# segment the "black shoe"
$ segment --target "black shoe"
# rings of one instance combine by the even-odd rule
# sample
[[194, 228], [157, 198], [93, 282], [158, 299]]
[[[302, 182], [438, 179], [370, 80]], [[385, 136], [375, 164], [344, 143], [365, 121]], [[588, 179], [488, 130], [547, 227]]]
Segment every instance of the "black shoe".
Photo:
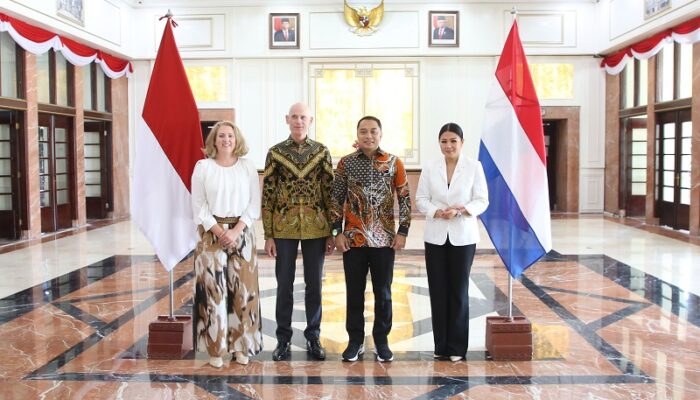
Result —
[[348, 346], [342, 354], [343, 361], [347, 361], [352, 362], [357, 361], [360, 355], [364, 354], [364, 347], [362, 343], [349, 342]]
[[278, 342], [277, 345], [272, 354], [273, 361], [279, 361], [284, 360], [289, 358], [290, 354], [290, 342]]
[[325, 349], [322, 347], [318, 338], [314, 338], [306, 342], [307, 347], [307, 351], [314, 359], [319, 360], [325, 360], [326, 355]]
[[388, 362], [393, 361], [393, 353], [390, 349], [388, 345], [389, 344], [376, 344], [375, 347], [375, 352], [377, 357], [377, 361], [382, 362]]

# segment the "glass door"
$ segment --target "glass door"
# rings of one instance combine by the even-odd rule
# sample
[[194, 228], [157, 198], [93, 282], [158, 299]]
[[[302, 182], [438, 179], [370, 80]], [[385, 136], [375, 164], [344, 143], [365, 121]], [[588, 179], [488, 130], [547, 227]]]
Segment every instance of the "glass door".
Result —
[[657, 215], [660, 220], [660, 224], [669, 226], [675, 229], [689, 230], [689, 218], [691, 183], [691, 144], [692, 136], [691, 115], [690, 110], [682, 110], [662, 113], [658, 115], [656, 155], [657, 190], [656, 194], [657, 204]]
[[620, 163], [620, 193], [621, 197], [620, 203], [625, 210], [627, 216], [644, 216], [646, 208], [647, 178], [647, 121], [646, 116], [625, 118], [621, 122]]
[[38, 138], [39, 144], [39, 176], [40, 202], [42, 225], [42, 232], [51, 232], [72, 227], [73, 214], [73, 207], [75, 195], [72, 166], [73, 155], [72, 126], [70, 118], [63, 116], [44, 114], [40, 114]]
[[18, 135], [19, 127], [19, 111], [0, 110], [0, 239], [14, 240], [19, 239], [21, 231], [20, 225], [21, 213], [21, 194], [20, 187]]
[[107, 217], [107, 213], [111, 210], [111, 140], [110, 123], [105, 121], [86, 121], [84, 125], [85, 134], [84, 155], [85, 160], [86, 210], [87, 219], [102, 219]]

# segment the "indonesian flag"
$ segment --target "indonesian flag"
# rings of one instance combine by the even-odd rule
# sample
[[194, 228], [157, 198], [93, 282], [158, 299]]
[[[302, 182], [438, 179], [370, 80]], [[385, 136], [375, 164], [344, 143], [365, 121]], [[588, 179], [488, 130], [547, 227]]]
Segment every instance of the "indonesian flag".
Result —
[[517, 22], [514, 22], [504, 46], [493, 80], [492, 89], [487, 102], [479, 158], [483, 166], [489, 191], [489, 208], [480, 216], [497, 251], [512, 276], [516, 278], [551, 249], [551, 234], [546, 157], [540, 107], [519, 36]]
[[202, 148], [203, 144], [198, 111], [174, 38], [171, 25], [172, 21], [168, 19], [161, 41], [148, 89], [142, 114], [137, 123], [136, 142], [131, 209], [132, 218], [153, 246], [163, 266], [169, 271], [193, 250], [197, 242], [196, 227], [193, 221], [191, 203], [191, 177], [196, 162], [203, 157]]

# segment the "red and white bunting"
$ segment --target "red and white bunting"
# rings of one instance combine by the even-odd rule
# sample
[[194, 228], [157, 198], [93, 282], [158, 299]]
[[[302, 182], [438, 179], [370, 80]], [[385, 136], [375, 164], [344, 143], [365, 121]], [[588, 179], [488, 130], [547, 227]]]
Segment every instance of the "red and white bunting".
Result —
[[129, 76], [133, 70], [130, 62], [110, 55], [44, 29], [32, 25], [2, 13], [0, 13], [0, 32], [7, 32], [19, 46], [25, 50], [37, 55], [45, 53], [51, 49], [61, 52], [68, 62], [76, 66], [83, 66], [93, 62], [98, 63], [106, 75], [114, 79], [124, 76]]

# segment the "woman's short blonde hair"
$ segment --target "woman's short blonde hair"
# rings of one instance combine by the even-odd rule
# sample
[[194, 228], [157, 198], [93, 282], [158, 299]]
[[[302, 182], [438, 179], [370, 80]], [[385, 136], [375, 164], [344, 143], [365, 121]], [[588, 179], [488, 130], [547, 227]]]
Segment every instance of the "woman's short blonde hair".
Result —
[[233, 153], [235, 156], [240, 157], [245, 156], [249, 150], [245, 140], [239, 128], [231, 121], [218, 121], [212, 128], [208, 134], [205, 141], [205, 147], [202, 149], [208, 158], [215, 158], [217, 154], [217, 150], [215, 144], [218, 131], [222, 126], [228, 126], [233, 128], [236, 144]]

